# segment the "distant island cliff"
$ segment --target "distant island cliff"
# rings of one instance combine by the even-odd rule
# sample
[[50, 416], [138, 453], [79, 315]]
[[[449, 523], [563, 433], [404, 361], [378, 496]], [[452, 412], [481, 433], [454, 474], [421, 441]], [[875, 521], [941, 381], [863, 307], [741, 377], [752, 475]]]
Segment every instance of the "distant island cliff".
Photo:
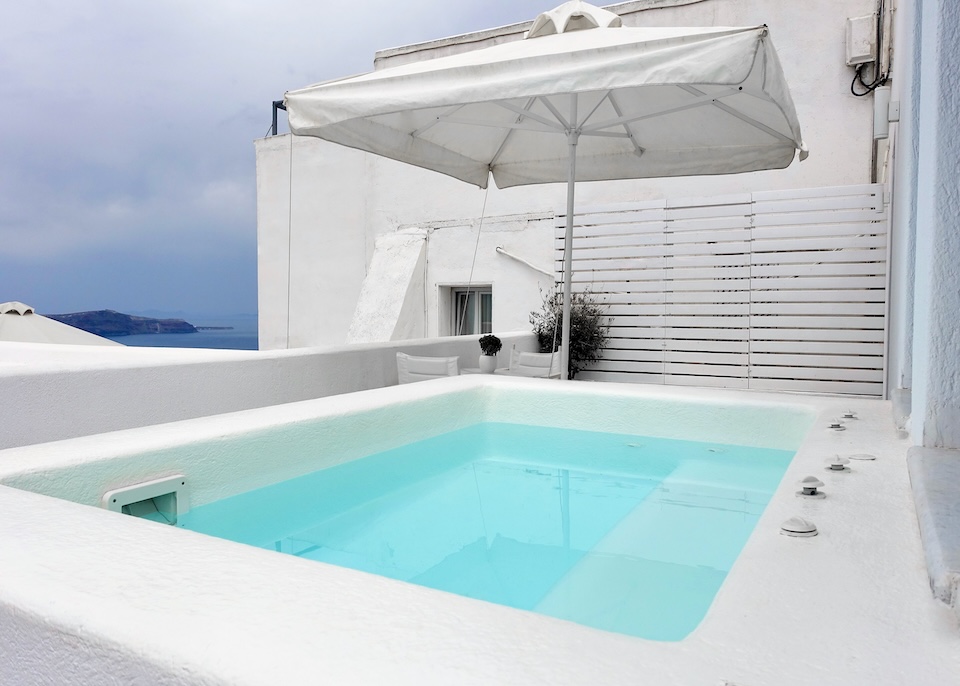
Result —
[[116, 337], [137, 334], [180, 333], [196, 333], [198, 328], [181, 319], [157, 319], [124, 314], [111, 310], [101, 310], [63, 314], [51, 314], [44, 316], [94, 334], [106, 337]]

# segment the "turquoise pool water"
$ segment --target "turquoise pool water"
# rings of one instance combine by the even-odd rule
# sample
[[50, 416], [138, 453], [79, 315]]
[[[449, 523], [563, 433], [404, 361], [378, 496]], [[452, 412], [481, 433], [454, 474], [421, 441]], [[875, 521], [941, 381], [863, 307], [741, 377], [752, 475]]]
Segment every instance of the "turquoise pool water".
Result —
[[699, 624], [792, 458], [793, 451], [777, 450], [497, 423], [483, 423], [192, 509], [179, 523], [188, 529], [297, 556], [356, 569], [633, 636], [666, 641], [682, 640]]

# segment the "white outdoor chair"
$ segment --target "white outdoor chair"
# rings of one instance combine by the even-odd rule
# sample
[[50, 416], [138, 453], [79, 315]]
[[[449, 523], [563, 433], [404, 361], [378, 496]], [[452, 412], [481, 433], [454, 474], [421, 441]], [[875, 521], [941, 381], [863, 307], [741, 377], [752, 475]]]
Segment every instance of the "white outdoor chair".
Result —
[[539, 353], [521, 352], [513, 345], [508, 369], [496, 372], [508, 375], [545, 378], [560, 378], [560, 349], [553, 353]]
[[459, 372], [459, 357], [438, 357], [412, 356], [404, 353], [396, 352], [399, 384], [402, 384], [449, 376], [457, 376]]

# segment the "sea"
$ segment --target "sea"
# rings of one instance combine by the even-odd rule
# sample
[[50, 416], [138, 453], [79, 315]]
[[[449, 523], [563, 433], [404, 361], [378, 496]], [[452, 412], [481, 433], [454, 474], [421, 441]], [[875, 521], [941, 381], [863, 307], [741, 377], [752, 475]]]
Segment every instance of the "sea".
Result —
[[138, 334], [109, 338], [124, 345], [138, 347], [165, 347], [258, 350], [258, 318], [255, 314], [222, 316], [212, 315], [194, 315], [180, 312], [162, 316], [156, 313], [138, 313], [144, 316], [163, 318], [168, 317], [182, 319], [197, 327], [229, 327], [231, 328], [200, 329], [196, 333], [180, 334]]

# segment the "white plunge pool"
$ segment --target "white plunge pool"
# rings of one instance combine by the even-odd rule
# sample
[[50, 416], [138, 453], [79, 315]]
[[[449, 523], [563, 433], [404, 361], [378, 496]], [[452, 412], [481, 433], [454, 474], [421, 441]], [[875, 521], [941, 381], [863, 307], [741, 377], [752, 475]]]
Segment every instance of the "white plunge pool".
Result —
[[[821, 684], [887, 683], [904, 668], [936, 676], [960, 663], [942, 631], [945, 619], [928, 595], [899, 451], [904, 450], [879, 401], [466, 376], [0, 451], [0, 562], [0, 626], [15, 629], [0, 662], [82, 682], [101, 676], [192, 684], [309, 683], [313, 678], [342, 683], [686, 683], [805, 684], [813, 673]], [[416, 442], [455, 443], [496, 443], [494, 465], [464, 455], [420, 479], [405, 469], [395, 472], [374, 504], [355, 502], [336, 480], [325, 485], [328, 505], [340, 498], [347, 506], [240, 543], [186, 530], [219, 503], [242, 503], [260, 490], [280, 489], [280, 502], [297, 502], [282, 484], [317, 472], [348, 477], [367, 458], [396, 466], [389, 456]], [[676, 599], [702, 598], [679, 628], [632, 631], [556, 611], [575, 589], [603, 590], [631, 577], [662, 590], [652, 599], [602, 600], [621, 607], [620, 619], [673, 604], [664, 590], [678, 579]], [[692, 510], [682, 489], [694, 487], [699, 504], [718, 494], [699, 470], [722, 462], [730, 446], [748, 446], [765, 456], [764, 489], [742, 481], [742, 465], [721, 478], [743, 496], [710, 501], [714, 514], [692, 527], [686, 563], [663, 573], [663, 553], [684, 535], [663, 512]], [[175, 475], [185, 478], [183, 526], [168, 526], [106, 511], [99, 502], [109, 490]], [[359, 516], [395, 506], [395, 490], [426, 494], [425, 481], [453, 482], [446, 511], [417, 498], [393, 509], [393, 519]], [[508, 602], [428, 581], [449, 569], [521, 600]], [[522, 564], [537, 547], [562, 560], [551, 582], [525, 579]], [[824, 471], [824, 458], [832, 454], [873, 451], [878, 459], [841, 475]], [[796, 514], [816, 520], [821, 535], [803, 540], [779, 535], [781, 521]], [[576, 479], [604, 460], [583, 453], [606, 440], [619, 444], [595, 485]], [[697, 469], [667, 460], [658, 446], [693, 441]], [[796, 499], [797, 481], [809, 473], [826, 481], [826, 500]], [[625, 468], [639, 463], [646, 442], [661, 473], [653, 481]], [[633, 491], [634, 501], [597, 506], [591, 489], [613, 490]], [[743, 519], [733, 551], [721, 549], [720, 521]], [[872, 654], [869, 663], [852, 664], [829, 645], [834, 640]], [[861, 417], [844, 432], [827, 431], [828, 420], [851, 407]], [[454, 547], [444, 551], [416, 533], [432, 521]], [[711, 578], [708, 594], [685, 582], [683, 568]], [[613, 545], [627, 546], [627, 567], [607, 567]], [[523, 440], [548, 448], [538, 456], [508, 454]], [[504, 482], [528, 473], [533, 483], [506, 497]], [[483, 424], [504, 428], [498, 439], [469, 437]], [[442, 513], [472, 520], [468, 529], [447, 530]], [[516, 513], [539, 500], [547, 512], [523, 521]], [[527, 439], [514, 433], [523, 424], [547, 432]], [[520, 579], [518, 589], [498, 584], [500, 572]], [[419, 540], [424, 557], [395, 544]], [[881, 621], [886, 613], [897, 613], [900, 629]], [[500, 498], [511, 504], [497, 513], [487, 505]], [[709, 552], [705, 564], [688, 556], [697, 549]], [[339, 518], [348, 526], [331, 535], [330, 523]], [[923, 641], [901, 636], [904, 624]], [[608, 576], [583, 576], [589, 566]], [[638, 523], [653, 513], [656, 527]], [[344, 566], [364, 551], [372, 557]], [[480, 509], [463, 510], [471, 496]], [[481, 566], [462, 567], [467, 557]]]

